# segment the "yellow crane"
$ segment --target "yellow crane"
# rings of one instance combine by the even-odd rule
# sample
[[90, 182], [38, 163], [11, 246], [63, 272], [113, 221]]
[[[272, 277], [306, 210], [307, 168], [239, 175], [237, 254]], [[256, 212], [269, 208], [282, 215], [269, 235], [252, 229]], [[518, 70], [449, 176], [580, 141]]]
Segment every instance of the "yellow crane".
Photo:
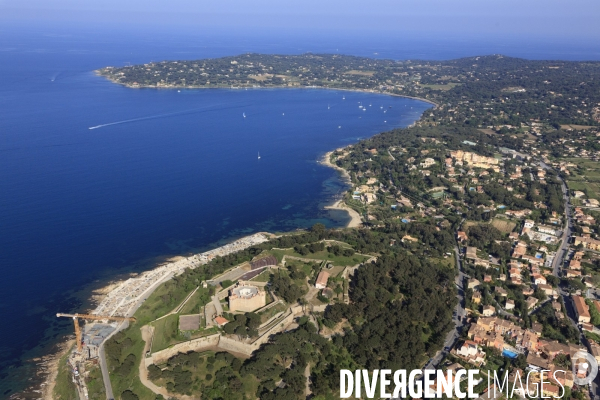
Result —
[[97, 320], [102, 320], [125, 321], [135, 321], [136, 319], [132, 317], [106, 316], [87, 314], [75, 314], [57, 313], [56, 316], [59, 317], [67, 317], [73, 319], [77, 344], [77, 351], [81, 353], [82, 347], [82, 336], [80, 327], [78, 319]]

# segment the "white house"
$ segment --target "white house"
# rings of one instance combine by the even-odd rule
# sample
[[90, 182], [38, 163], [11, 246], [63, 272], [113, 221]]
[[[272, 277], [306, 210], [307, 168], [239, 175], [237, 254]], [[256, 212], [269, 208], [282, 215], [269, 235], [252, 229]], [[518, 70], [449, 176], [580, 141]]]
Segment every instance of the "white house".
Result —
[[548, 234], [552, 235], [556, 235], [557, 231], [557, 229], [551, 226], [545, 225], [539, 225], [537, 228], [539, 232]]

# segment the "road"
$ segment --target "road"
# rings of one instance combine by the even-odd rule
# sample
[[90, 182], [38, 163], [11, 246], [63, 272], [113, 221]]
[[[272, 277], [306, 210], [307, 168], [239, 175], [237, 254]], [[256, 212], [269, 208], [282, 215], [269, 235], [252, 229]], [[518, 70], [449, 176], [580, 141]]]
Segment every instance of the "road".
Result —
[[241, 278], [245, 274], [251, 270], [249, 264], [243, 264], [243, 265], [231, 269], [207, 281], [209, 285], [215, 286], [221, 282], [226, 281], [224, 280], [229, 280], [233, 282]]
[[455, 324], [455, 328], [448, 333], [444, 342], [444, 348], [436, 353], [437, 354], [426, 363], [423, 369], [435, 369], [438, 365], [447, 355], [459, 337], [465, 322], [466, 317], [465, 302], [464, 296], [465, 292], [463, 285], [465, 275], [463, 274], [462, 263], [459, 257], [459, 251], [458, 246], [454, 247], [456, 265], [458, 268], [458, 273], [455, 280], [455, 284], [457, 288], [457, 295], [458, 301], [453, 316], [453, 320]]
[[[113, 392], [106, 360], [104, 345], [113, 335], [129, 326], [129, 321], [122, 321], [117, 327], [99, 346], [99, 362], [101, 370], [107, 399], [112, 400], [115, 398]], [[156, 282], [140, 295], [137, 302], [130, 308], [125, 317], [132, 317], [145, 300], [151, 294], [164, 282], [172, 278], [173, 274], [171, 273], [160, 280]]]
[[[565, 210], [566, 224], [561, 238], [562, 242], [560, 247], [557, 251], [552, 264], [553, 275], [560, 278], [560, 269], [569, 246], [569, 241], [572, 231], [572, 225], [570, 204], [566, 185], [563, 179], [559, 177], [557, 178], [561, 181]], [[551, 170], [552, 168], [540, 160], [539, 165], [546, 170]]]
[[[572, 217], [569, 198], [566, 185], [563, 179], [558, 177], [561, 181], [565, 210], [566, 224], [561, 237], [562, 241], [561, 245], [556, 254], [552, 265], [553, 275], [560, 278], [560, 269], [569, 250], [569, 239], [573, 231], [572, 226]], [[564, 301], [567, 317], [571, 323], [578, 331], [581, 344], [588, 347], [588, 352], [591, 352], [582, 330], [578, 327], [578, 322], [574, 307], [570, 296], [563, 287], [559, 286], [558, 290]], [[592, 383], [590, 390], [590, 397], [595, 400], [600, 399], [600, 374]], [[540, 160], [540, 166], [544, 169], [551, 169], [548, 165]]]

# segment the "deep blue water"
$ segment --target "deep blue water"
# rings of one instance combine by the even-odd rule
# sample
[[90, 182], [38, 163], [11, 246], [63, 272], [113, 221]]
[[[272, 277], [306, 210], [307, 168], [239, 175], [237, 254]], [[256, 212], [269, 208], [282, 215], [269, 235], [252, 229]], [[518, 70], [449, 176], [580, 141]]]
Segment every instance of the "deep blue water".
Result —
[[[85, 28], [4, 26], [0, 28], [0, 262], [0, 312], [6, 325], [0, 331], [0, 398], [27, 385], [34, 365], [26, 360], [43, 353], [70, 328], [70, 322], [54, 319], [56, 311], [77, 311], [82, 303], [73, 292], [114, 275], [152, 265], [144, 260], [201, 250], [216, 242], [262, 230], [282, 231], [311, 226], [315, 221], [338, 227], [347, 221], [343, 213], [325, 212], [322, 207], [345, 189], [334, 171], [316, 163], [323, 153], [387, 129], [410, 124], [430, 105], [418, 101], [377, 95], [320, 90], [132, 90], [112, 84], [90, 72], [99, 67], [166, 59], [187, 59], [237, 54], [249, 51], [275, 53], [330, 52], [396, 58], [444, 58], [495, 53], [538, 58], [599, 59], [599, 53], [595, 48], [547, 43], [543, 45], [505, 41], [455, 41], [448, 38], [341, 38], [260, 34], [124, 32]], [[358, 109], [358, 101], [367, 106], [366, 113]], [[91, 131], [88, 127], [111, 124]]]

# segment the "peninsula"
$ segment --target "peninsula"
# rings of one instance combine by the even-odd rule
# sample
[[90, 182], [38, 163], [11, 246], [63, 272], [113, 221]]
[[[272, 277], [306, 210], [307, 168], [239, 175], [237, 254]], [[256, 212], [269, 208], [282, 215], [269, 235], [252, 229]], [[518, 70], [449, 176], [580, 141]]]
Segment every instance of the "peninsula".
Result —
[[[114, 290], [98, 308], [100, 313], [137, 318], [127, 327], [106, 321], [111, 333], [102, 338], [100, 324], [88, 324], [83, 353], [70, 355], [79, 369], [73, 373], [90, 398], [153, 399], [164, 398], [241, 399], [327, 399], [339, 397], [339, 369], [479, 368], [486, 383], [488, 374], [506, 370], [514, 380], [516, 370], [551, 369], [581, 365], [580, 350], [600, 359], [600, 302], [596, 295], [600, 280], [600, 62], [531, 61], [495, 55], [444, 61], [395, 61], [346, 56], [306, 54], [293, 56], [246, 54], [233, 57], [190, 61], [173, 61], [102, 69], [96, 72], [114, 82], [133, 88], [197, 88], [310, 87], [370, 91], [424, 99], [435, 104], [411, 128], [391, 130], [327, 154], [324, 163], [342, 171], [350, 186], [340, 206], [351, 208], [356, 228], [327, 229], [322, 225], [276, 237], [261, 234], [228, 251], [204, 258], [192, 257], [145, 275]], [[578, 386], [568, 374], [561, 383], [575, 399], [600, 394], [598, 386]], [[97, 368], [85, 351], [97, 345], [106, 349], [98, 355], [106, 385], [99, 385]], [[64, 389], [70, 371], [61, 370], [56, 386]], [[558, 381], [547, 385], [548, 395], [557, 395]]]

